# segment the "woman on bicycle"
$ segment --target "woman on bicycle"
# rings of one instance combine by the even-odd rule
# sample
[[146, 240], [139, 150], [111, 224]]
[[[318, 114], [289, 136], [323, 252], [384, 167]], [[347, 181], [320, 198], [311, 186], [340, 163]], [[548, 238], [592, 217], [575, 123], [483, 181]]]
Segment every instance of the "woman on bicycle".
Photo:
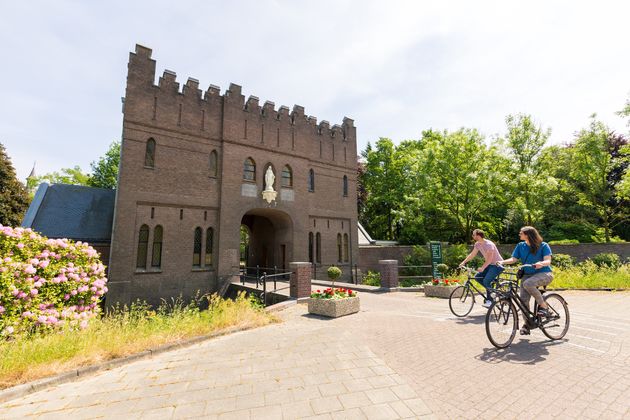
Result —
[[[499, 262], [499, 264], [512, 264], [520, 260], [522, 264], [526, 264], [529, 266], [524, 267], [524, 275], [522, 279], [522, 286], [520, 289], [520, 297], [524, 304], [529, 308], [530, 297], [533, 296], [539, 307], [537, 315], [548, 317], [550, 316], [547, 305], [537, 287], [546, 286], [553, 280], [551, 265], [552, 252], [549, 246], [534, 227], [529, 226], [525, 226], [520, 229], [519, 236], [522, 241], [515, 248], [512, 254], [512, 257]], [[529, 335], [529, 329], [526, 316], [523, 313], [525, 322], [520, 331], [521, 335]]]
[[472, 233], [472, 237], [475, 242], [472, 252], [461, 262], [460, 267], [466, 266], [464, 265], [476, 256], [479, 251], [486, 260], [475, 276], [475, 280], [482, 284], [486, 290], [486, 299], [482, 306], [488, 308], [492, 303], [490, 292], [490, 285], [504, 269], [496, 263], [503, 260], [496, 246], [492, 241], [485, 239], [485, 233], [479, 229], [475, 229]]

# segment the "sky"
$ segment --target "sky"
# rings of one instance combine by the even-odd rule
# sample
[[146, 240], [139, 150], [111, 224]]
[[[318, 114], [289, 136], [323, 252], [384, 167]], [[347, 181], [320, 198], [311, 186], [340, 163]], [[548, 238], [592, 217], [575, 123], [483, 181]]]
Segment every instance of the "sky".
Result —
[[196, 1], [0, 1], [0, 142], [5, 146], [20, 179], [24, 180], [35, 163], [38, 175], [78, 165], [85, 171], [122, 135], [121, 99], [124, 95], [128, 55], [139, 43], [152, 49], [159, 77], [165, 69], [175, 71], [182, 86], [190, 76], [199, 80], [203, 91], [211, 84], [218, 85], [223, 94], [231, 82], [241, 85], [245, 94], [292, 108], [294, 104], [305, 106], [306, 114], [339, 125], [345, 115], [356, 121], [359, 153], [382, 136], [396, 141], [420, 138], [423, 129], [456, 130], [462, 127], [476, 128], [490, 140], [505, 133], [505, 116], [516, 113], [530, 113], [541, 126], [552, 128], [551, 145], [571, 142], [576, 131], [586, 127], [593, 112], [613, 130], [628, 134], [627, 122], [615, 114], [630, 97], [630, 1], [467, 1], [268, 0]]

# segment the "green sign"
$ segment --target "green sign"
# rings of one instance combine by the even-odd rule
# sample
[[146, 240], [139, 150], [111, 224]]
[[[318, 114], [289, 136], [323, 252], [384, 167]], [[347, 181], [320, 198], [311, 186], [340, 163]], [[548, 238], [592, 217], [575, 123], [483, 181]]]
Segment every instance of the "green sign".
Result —
[[437, 269], [437, 265], [442, 263], [442, 250], [440, 242], [430, 242], [430, 248], [432, 267], [432, 272], [433, 278], [440, 278], [441, 276]]

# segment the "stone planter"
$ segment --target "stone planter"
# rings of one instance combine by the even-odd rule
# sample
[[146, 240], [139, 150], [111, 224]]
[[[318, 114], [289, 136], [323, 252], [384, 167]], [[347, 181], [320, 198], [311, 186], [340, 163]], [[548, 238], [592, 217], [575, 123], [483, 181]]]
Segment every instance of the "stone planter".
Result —
[[308, 312], [312, 314], [325, 316], [334, 318], [358, 312], [360, 309], [360, 302], [358, 297], [349, 297], [351, 298], [339, 299], [320, 299], [310, 298], [308, 302]]
[[[457, 286], [443, 286], [429, 285], [425, 285], [424, 288], [425, 296], [430, 297], [449, 298], [452, 292]], [[458, 292], [456, 296], [457, 297], [461, 296], [461, 292]]]

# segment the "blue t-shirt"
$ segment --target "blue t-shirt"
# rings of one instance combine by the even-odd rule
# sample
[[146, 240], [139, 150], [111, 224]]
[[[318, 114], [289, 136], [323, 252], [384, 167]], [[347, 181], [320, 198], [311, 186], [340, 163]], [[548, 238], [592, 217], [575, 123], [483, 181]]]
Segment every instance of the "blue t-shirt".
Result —
[[[522, 264], [530, 264], [532, 265], [538, 262], [543, 261], [545, 256], [552, 255], [551, 249], [546, 242], [542, 242], [536, 253], [532, 255], [530, 247], [525, 241], [518, 243], [511, 256], [520, 260]], [[551, 272], [552, 270], [550, 266], [544, 266], [538, 270], [532, 267], [524, 267], [525, 274], [532, 274], [544, 272]]]

